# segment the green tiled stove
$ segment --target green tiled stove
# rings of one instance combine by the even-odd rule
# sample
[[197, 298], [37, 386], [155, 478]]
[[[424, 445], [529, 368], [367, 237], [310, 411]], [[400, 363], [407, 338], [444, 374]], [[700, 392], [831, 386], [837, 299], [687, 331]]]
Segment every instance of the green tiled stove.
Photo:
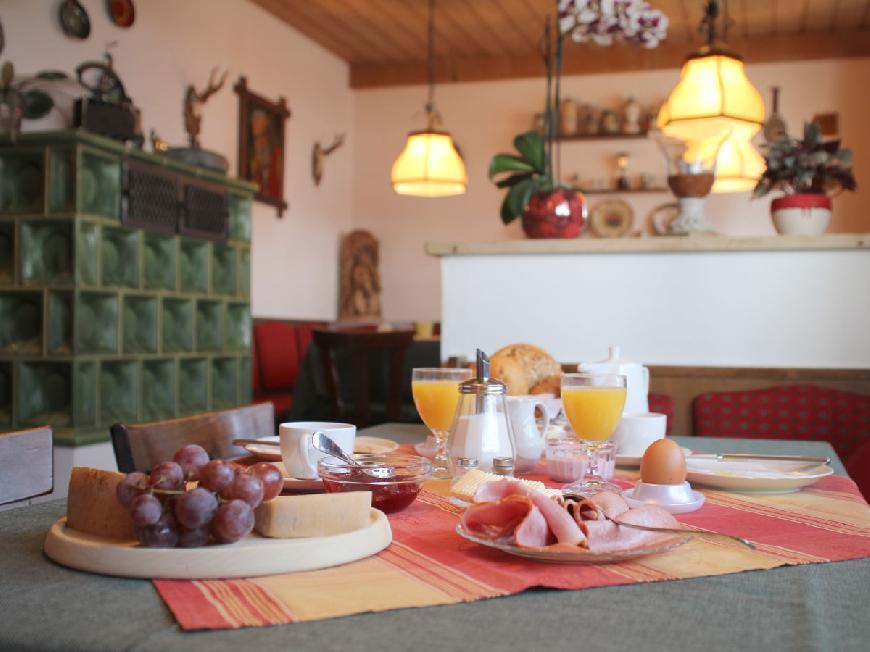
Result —
[[150, 421], [246, 404], [251, 400], [250, 239], [252, 184], [143, 152], [79, 129], [21, 135], [14, 144], [0, 139], [0, 432], [50, 424], [58, 446], [74, 446], [107, 441], [110, 423]]

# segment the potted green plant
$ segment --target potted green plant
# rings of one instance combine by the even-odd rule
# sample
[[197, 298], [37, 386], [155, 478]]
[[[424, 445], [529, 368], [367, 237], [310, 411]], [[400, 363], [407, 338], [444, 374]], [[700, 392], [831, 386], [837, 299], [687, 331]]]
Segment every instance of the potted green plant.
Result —
[[840, 140], [823, 141], [820, 129], [816, 122], [805, 123], [802, 141], [787, 136], [764, 147], [766, 167], [753, 192], [753, 198], [763, 197], [773, 190], [781, 190], [786, 195], [775, 199], [771, 202], [771, 212], [774, 225], [778, 233], [788, 235], [819, 235], [825, 232], [830, 222], [831, 214], [831, 197], [845, 190], [854, 191], [857, 186], [852, 170], [852, 151], [840, 148]]

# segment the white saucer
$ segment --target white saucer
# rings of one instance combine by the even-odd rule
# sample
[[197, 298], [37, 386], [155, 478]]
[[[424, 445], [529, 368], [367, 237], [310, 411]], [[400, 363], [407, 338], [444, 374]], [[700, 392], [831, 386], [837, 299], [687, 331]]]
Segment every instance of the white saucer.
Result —
[[679, 514], [692, 512], [697, 510], [705, 503], [705, 496], [698, 491], [692, 490], [692, 494], [693, 500], [688, 503], [666, 504], [640, 501], [633, 498], [634, 487], [622, 492], [622, 496], [631, 508], [656, 505], [673, 514]]
[[687, 480], [716, 489], [746, 493], [791, 493], [832, 474], [833, 470], [830, 466], [797, 461], [752, 459], [732, 459], [718, 460], [715, 455], [694, 455], [687, 460]]
[[[366, 453], [383, 454], [395, 451], [400, 446], [397, 442], [388, 439], [368, 436], [359, 436], [355, 438], [354, 447], [354, 453]], [[279, 436], [259, 438], [265, 444], [247, 444], [242, 447], [256, 457], [264, 461], [278, 462], [282, 460], [280, 449], [272, 444], [279, 443]]]
[[[615, 456], [616, 465], [622, 467], [639, 467], [641, 462], [642, 456], [635, 456], [621, 455], [617, 453]], [[685, 447], [680, 447], [685, 457], [687, 457], [692, 454], [691, 450]]]

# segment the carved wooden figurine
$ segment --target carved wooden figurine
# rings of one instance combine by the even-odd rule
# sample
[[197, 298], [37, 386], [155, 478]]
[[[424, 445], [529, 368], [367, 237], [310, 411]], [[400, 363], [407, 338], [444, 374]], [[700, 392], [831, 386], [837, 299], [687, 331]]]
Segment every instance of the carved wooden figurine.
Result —
[[340, 267], [339, 320], [360, 320], [381, 319], [381, 305], [380, 300], [381, 286], [378, 268], [379, 260], [379, 242], [369, 231], [355, 230], [343, 236], [340, 245]]
[[312, 152], [312, 175], [316, 186], [320, 184], [323, 173], [323, 168], [326, 157], [328, 156], [343, 144], [345, 136], [342, 134], [336, 136], [332, 144], [324, 148], [319, 141], [315, 143]]
[[190, 148], [198, 149], [200, 147], [199, 138], [201, 127], [203, 105], [210, 97], [221, 89], [229, 71], [225, 71], [218, 81], [214, 79], [218, 68], [212, 68], [206, 88], [202, 91], [197, 91], [192, 84], [187, 87], [184, 102], [184, 119], [185, 129], [188, 134]]

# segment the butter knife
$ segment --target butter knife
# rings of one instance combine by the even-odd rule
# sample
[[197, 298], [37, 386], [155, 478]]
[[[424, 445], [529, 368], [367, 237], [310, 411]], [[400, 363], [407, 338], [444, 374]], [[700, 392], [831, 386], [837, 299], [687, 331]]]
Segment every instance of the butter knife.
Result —
[[613, 520], [617, 525], [653, 532], [670, 533], [691, 536], [713, 538], [721, 538], [740, 543], [754, 550], [756, 546], [748, 540], [738, 536], [716, 532], [700, 530], [691, 530], [675, 528], [662, 528], [646, 526]]
[[731, 454], [715, 454], [716, 461], [723, 461], [731, 459], [740, 460], [747, 460], [754, 459], [765, 460], [786, 461], [815, 463], [830, 465], [831, 461], [830, 457], [802, 456], [794, 455], [742, 454], [735, 453]]

